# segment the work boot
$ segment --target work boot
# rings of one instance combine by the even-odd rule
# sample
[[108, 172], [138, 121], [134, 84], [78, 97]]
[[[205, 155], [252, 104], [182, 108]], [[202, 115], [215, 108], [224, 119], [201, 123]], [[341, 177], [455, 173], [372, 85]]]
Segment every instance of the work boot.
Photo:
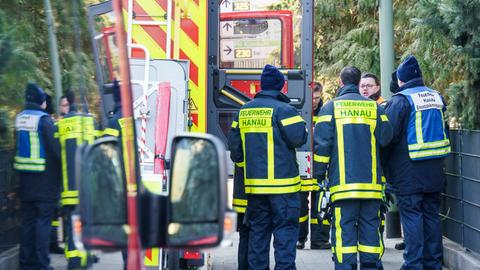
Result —
[[50, 246], [49, 250], [51, 254], [64, 254], [64, 249], [57, 245], [53, 245], [51, 246]]
[[311, 243], [311, 249], [314, 250], [326, 250], [331, 249], [331, 244], [328, 242], [317, 242], [319, 243], [315, 242], [317, 243]]
[[93, 263], [99, 263], [100, 259], [99, 257], [93, 254], [91, 254], [88, 259]]
[[397, 250], [404, 250], [405, 248], [405, 242], [402, 242], [395, 244], [395, 247], [393, 247]]
[[305, 248], [305, 241], [298, 241], [296, 245], [296, 248], [300, 250]]

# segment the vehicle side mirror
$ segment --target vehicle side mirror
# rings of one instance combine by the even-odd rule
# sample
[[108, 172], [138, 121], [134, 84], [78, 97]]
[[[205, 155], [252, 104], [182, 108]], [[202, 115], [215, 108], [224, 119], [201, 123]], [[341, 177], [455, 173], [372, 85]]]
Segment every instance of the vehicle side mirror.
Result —
[[190, 134], [174, 137], [172, 145], [172, 161], [167, 224], [167, 247], [194, 247], [210, 247], [218, 245], [223, 237], [223, 228], [226, 200], [226, 153], [223, 143], [215, 137], [208, 134]]
[[87, 249], [115, 249], [127, 247], [127, 217], [125, 179], [120, 145], [117, 139], [112, 137], [106, 137], [97, 140], [91, 145], [87, 146], [77, 153], [77, 169], [76, 176], [80, 194], [80, 205], [81, 236], [77, 236], [83, 243]]

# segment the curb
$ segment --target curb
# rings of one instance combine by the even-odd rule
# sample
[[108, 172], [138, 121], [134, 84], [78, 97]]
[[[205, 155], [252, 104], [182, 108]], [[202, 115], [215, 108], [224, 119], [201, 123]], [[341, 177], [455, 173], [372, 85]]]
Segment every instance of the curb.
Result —
[[443, 262], [446, 267], [451, 270], [480, 270], [480, 256], [467, 250], [458, 244], [444, 237], [443, 240]]
[[10, 270], [19, 269], [19, 257], [18, 259], [19, 253], [19, 247], [18, 245], [14, 247], [1, 253], [0, 258], [0, 270]]

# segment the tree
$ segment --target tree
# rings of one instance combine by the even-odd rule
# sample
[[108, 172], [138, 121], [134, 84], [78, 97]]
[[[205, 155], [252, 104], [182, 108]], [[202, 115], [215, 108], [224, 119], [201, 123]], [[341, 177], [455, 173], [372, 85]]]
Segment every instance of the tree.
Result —
[[[442, 84], [448, 86], [449, 107], [449, 114], [459, 123], [462, 128], [475, 129], [480, 129], [480, 48], [480, 16], [480, 1], [468, 0], [422, 0], [417, 3], [418, 17], [414, 22], [417, 29], [421, 29], [422, 32], [429, 31], [435, 35], [436, 39], [443, 42], [444, 50], [430, 56], [437, 58], [432, 61], [432, 68], [437, 70]], [[428, 37], [422, 41], [426, 42]]]
[[[0, 21], [0, 60], [2, 64], [0, 71], [0, 82], [3, 86], [0, 90], [0, 100], [3, 106], [17, 108], [22, 105], [23, 91], [25, 84], [29, 81], [33, 81], [45, 88], [48, 93], [52, 94], [53, 90], [51, 68], [49, 58], [48, 39], [43, 1], [3, 0], [0, 4]], [[94, 79], [94, 70], [93, 58], [87, 25], [84, 2], [91, 4], [92, 0], [84, 1], [74, 0], [70, 1], [52, 0], [61, 65], [63, 89], [73, 88], [77, 90], [82, 79], [90, 97], [94, 97], [97, 89]], [[79, 42], [75, 43], [75, 33], [79, 33]], [[78, 4], [76, 9], [72, 6], [73, 1]], [[75, 49], [78, 43], [78, 54]], [[78, 20], [74, 20], [76, 13]]]
[[[468, 129], [480, 128], [480, 49], [480, 16], [480, 0], [394, 0], [394, 32], [396, 60], [397, 64], [409, 54], [415, 54], [419, 60], [426, 84], [446, 95], [449, 102], [448, 115]], [[343, 0], [339, 1], [315, 0], [314, 60], [316, 77], [324, 83], [326, 92], [332, 95], [338, 87], [336, 82], [340, 70], [347, 65], [357, 66], [363, 71], [379, 75], [379, 37], [377, 0]], [[281, 3], [274, 8], [290, 8], [295, 7], [296, 0], [285, 0]]]

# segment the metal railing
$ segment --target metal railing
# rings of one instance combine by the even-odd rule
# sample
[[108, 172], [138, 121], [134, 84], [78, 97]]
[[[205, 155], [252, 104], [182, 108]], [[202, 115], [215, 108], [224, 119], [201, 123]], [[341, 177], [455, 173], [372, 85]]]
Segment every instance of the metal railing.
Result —
[[445, 166], [446, 184], [444, 193], [442, 193], [442, 200], [441, 215], [443, 220], [442, 224], [444, 236], [461, 245], [467, 249], [480, 254], [480, 131], [460, 130], [451, 130], [450, 136], [452, 147], [452, 154], [445, 161]]

